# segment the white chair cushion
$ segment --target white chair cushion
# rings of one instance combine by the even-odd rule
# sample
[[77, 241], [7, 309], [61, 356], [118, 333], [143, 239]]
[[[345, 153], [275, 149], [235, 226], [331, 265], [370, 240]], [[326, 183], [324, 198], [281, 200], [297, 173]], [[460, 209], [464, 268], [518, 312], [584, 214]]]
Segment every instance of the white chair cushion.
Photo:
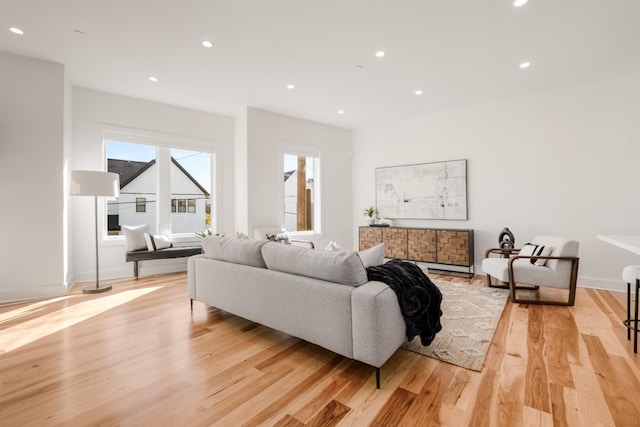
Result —
[[622, 274], [623, 280], [627, 283], [629, 283], [634, 284], [639, 277], [640, 279], [640, 265], [632, 265], [630, 266], [626, 266], [623, 270]]
[[508, 259], [502, 258], [493, 257], [483, 259], [482, 264], [482, 271], [486, 274], [495, 278], [503, 282], [509, 282], [508, 269]]
[[[560, 282], [557, 274], [547, 266], [539, 266], [533, 265], [527, 260], [516, 260], [513, 265], [514, 271], [514, 279], [517, 284], [537, 285], [549, 287], [562, 288], [569, 288], [569, 282], [563, 283]], [[505, 258], [484, 258], [482, 264], [482, 268], [483, 272], [503, 282], [509, 283], [509, 278], [508, 267], [509, 259]]]

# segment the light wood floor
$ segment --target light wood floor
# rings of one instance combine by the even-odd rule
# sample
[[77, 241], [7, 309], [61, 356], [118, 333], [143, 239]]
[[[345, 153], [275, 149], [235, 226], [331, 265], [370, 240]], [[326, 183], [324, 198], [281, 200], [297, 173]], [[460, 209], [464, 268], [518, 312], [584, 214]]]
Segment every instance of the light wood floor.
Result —
[[[374, 369], [331, 352], [197, 302], [190, 313], [185, 273], [113, 281], [114, 291], [95, 295], [74, 294], [63, 298], [0, 307], [0, 426], [98, 425], [169, 426], [236, 426], [243, 425], [316, 426], [343, 425], [418, 426], [437, 425], [460, 426], [640, 426], [640, 358], [633, 351], [620, 320], [625, 316], [625, 295], [579, 288], [575, 308], [507, 304], [481, 374], [400, 349], [382, 368], [382, 389], [375, 389]], [[435, 275], [435, 278], [485, 285], [482, 275], [470, 280]]]

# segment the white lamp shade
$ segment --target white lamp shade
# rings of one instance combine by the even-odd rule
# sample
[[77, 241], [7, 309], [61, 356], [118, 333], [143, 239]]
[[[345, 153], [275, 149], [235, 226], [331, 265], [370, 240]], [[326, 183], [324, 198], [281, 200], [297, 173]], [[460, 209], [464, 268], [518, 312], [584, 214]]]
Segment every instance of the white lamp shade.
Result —
[[115, 173], [99, 171], [94, 171], [76, 170], [71, 172], [70, 192], [74, 195], [102, 196], [109, 197], [119, 197], [119, 175]]

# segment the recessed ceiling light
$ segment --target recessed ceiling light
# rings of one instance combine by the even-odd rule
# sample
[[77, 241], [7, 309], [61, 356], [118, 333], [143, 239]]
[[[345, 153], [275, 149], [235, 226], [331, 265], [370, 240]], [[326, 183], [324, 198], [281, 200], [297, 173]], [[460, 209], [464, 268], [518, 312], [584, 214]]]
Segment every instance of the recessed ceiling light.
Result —
[[157, 82], [160, 80], [156, 77], [152, 76], [148, 78], [150, 79], [149, 80], [153, 82]]
[[375, 54], [376, 57], [380, 58], [384, 57], [386, 53], [383, 51], [377, 51]]
[[423, 91], [421, 90], [417, 90], [413, 93], [415, 93], [415, 95], [422, 95]]
[[24, 33], [24, 31], [18, 28], [14, 27], [10, 27], [9, 29], [12, 33], [20, 35], [23, 35]]
[[524, 69], [525, 69], [531, 66], [530, 62], [522, 62], [519, 66], [519, 68]]
[[342, 115], [343, 113], [344, 115], [344, 111], [342, 110], [338, 110], [337, 113]]
[[296, 89], [295, 88], [295, 86], [293, 84], [289, 84], [285, 87], [290, 90]]
[[202, 40], [202, 45], [207, 48], [209, 48], [213, 47], [213, 43], [212, 42], [208, 40], [204, 40], [203, 42]]
[[515, 0], [513, 4], [516, 7], [520, 7], [524, 5], [529, 1], [527, 0]]

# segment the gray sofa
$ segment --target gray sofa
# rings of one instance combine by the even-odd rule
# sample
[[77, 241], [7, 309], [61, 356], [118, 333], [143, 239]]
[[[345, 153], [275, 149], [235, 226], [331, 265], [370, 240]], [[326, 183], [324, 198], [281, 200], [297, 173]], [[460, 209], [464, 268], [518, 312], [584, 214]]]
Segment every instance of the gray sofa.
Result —
[[193, 308], [193, 301], [199, 301], [318, 345], [346, 357], [360, 361], [376, 368], [376, 385], [380, 386], [380, 368], [404, 342], [406, 328], [395, 292], [384, 283], [367, 280], [365, 265], [382, 263], [384, 248], [372, 248], [367, 252], [343, 251], [337, 252], [313, 250], [274, 242], [256, 241], [212, 236], [203, 240], [204, 254], [190, 257], [188, 261], [188, 292]]

